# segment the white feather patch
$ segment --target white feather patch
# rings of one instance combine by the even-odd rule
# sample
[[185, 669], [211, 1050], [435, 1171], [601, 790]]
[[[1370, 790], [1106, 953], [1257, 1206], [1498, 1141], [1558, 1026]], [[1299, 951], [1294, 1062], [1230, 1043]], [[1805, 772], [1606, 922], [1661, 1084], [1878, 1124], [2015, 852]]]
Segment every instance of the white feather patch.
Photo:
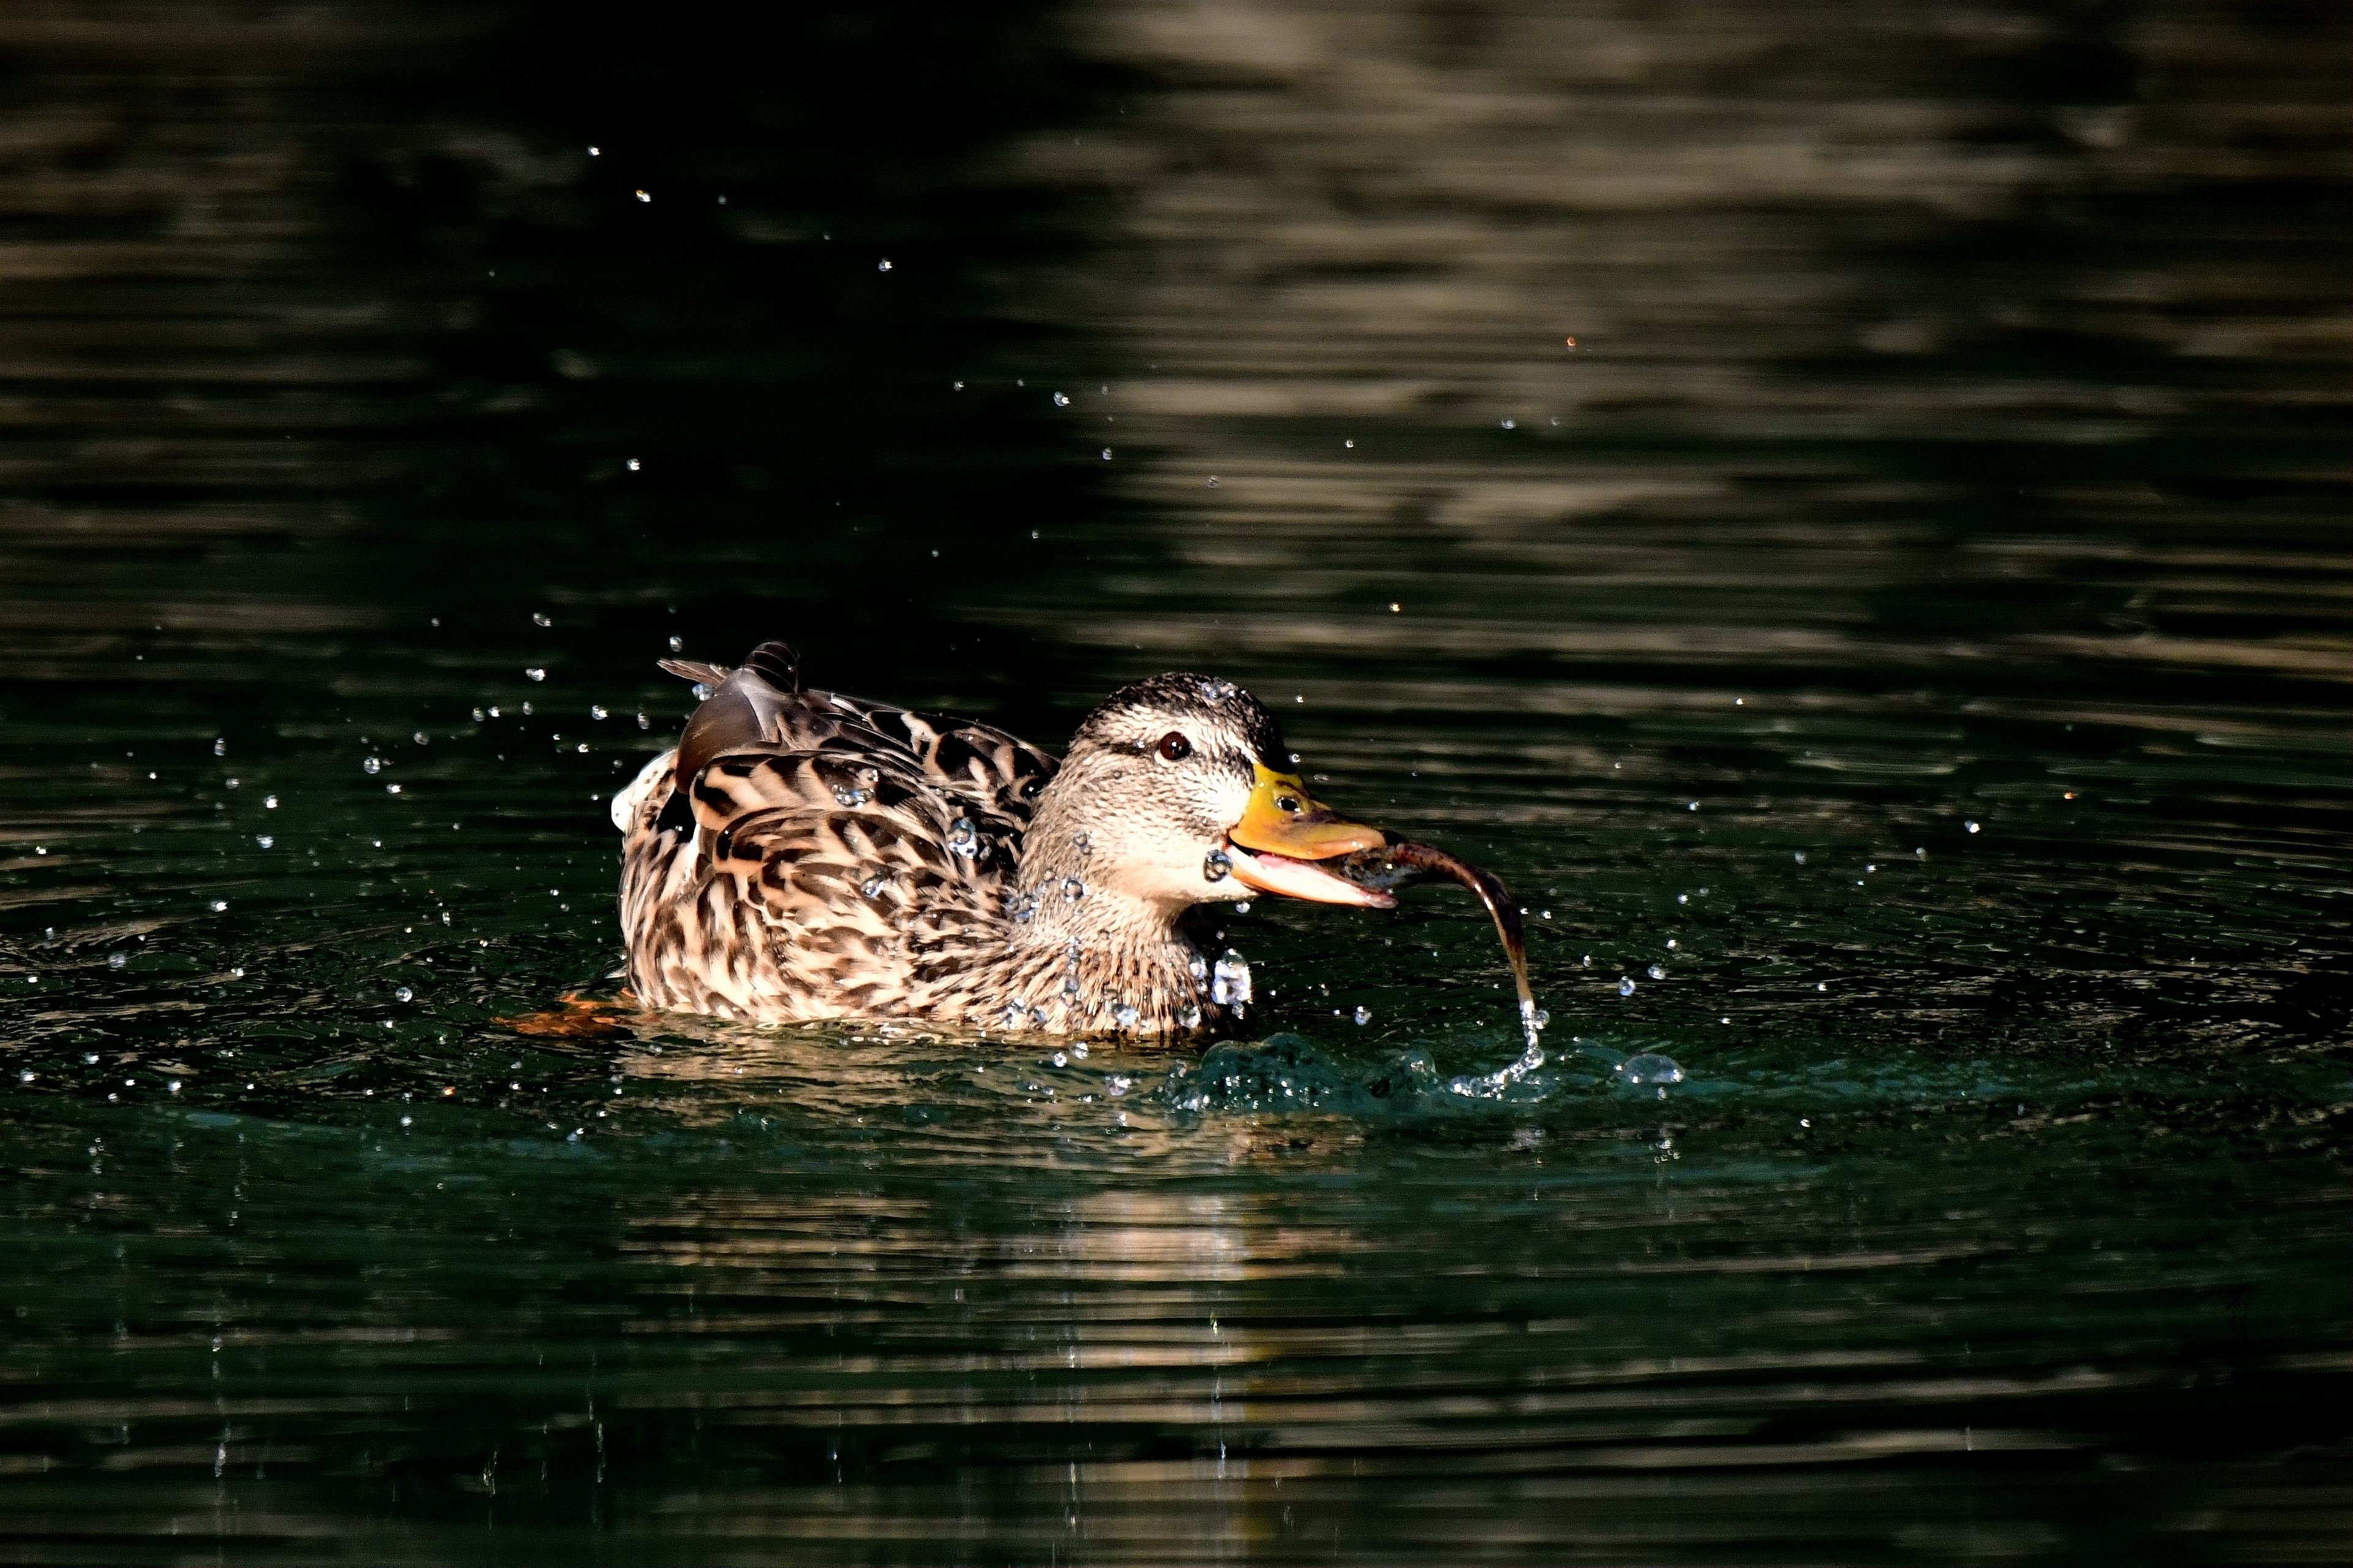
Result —
[[664, 775], [672, 767], [677, 752], [674, 748], [659, 755], [650, 761], [628, 786], [613, 796], [610, 807], [611, 820], [617, 830], [627, 833], [644, 805]]

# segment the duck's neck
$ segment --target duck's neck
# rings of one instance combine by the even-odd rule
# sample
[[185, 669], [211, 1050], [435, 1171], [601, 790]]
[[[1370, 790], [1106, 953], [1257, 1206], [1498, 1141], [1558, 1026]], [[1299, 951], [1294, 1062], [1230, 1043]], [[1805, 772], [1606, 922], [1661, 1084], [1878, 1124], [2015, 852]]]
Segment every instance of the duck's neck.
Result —
[[1148, 1032], [1197, 1026], [1208, 990], [1205, 961], [1176, 928], [1183, 910], [1140, 900], [1099, 881], [1096, 856], [1086, 834], [1043, 814], [1026, 838], [1013, 889], [1011, 941], [1044, 981], [1044, 995], [1029, 999], [1060, 1027], [1073, 1030], [1113, 1027]]
[[1092, 846], [1085, 832], [1032, 833], [1027, 838], [1015, 880], [1018, 928], [1026, 941], [1062, 945], [1071, 942], [1111, 952], [1146, 952], [1182, 943], [1175, 926], [1182, 910], [1134, 898], [1100, 881]]

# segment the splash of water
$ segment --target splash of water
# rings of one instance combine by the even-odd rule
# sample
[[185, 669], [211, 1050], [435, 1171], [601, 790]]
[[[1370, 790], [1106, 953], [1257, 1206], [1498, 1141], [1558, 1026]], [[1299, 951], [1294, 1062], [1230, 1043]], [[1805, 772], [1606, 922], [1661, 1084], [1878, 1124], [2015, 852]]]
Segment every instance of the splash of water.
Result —
[[1522, 1054], [1514, 1061], [1490, 1073], [1465, 1075], [1449, 1082], [1451, 1092], [1483, 1098], [1496, 1097], [1546, 1064], [1540, 1036], [1549, 1016], [1537, 1007], [1530, 982], [1520, 912], [1504, 884], [1493, 874], [1431, 846], [1402, 840], [1352, 855], [1342, 864], [1345, 874], [1360, 885], [1386, 889], [1414, 881], [1445, 879], [1469, 889], [1480, 898], [1496, 926], [1514, 975], [1525, 1046]]

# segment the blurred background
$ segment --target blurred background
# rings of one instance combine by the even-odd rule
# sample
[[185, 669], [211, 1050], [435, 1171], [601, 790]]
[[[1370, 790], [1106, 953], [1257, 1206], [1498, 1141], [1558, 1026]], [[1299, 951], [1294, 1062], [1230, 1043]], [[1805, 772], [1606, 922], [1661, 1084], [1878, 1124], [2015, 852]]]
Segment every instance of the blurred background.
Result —
[[[12, 1171], [0, 1353], [0, 1541], [13, 1562], [2325, 1561], [2353, 1529], [2346, 971], [2353, 879], [2353, 552], [2347, 550], [2353, 18], [2323, 4], [1080, 4], [770, 7], [15, 0], [0, 31], [0, 1154]], [[768, 636], [795, 642], [811, 684], [988, 717], [1053, 748], [1112, 686], [1170, 667], [1228, 674], [1277, 705], [1335, 804], [1492, 863], [1527, 900], [1552, 1063], [1498, 1100], [1448, 1088], [1515, 1052], [1499, 960], [1475, 908], [1426, 894], [1393, 921], [1264, 906], [1233, 923], [1285, 1041], [1081, 1058], [881, 1034], [646, 1025], [585, 1040], [511, 1027], [617, 963], [608, 797], [673, 736], [690, 699], [652, 661], [674, 650], [726, 663]]]

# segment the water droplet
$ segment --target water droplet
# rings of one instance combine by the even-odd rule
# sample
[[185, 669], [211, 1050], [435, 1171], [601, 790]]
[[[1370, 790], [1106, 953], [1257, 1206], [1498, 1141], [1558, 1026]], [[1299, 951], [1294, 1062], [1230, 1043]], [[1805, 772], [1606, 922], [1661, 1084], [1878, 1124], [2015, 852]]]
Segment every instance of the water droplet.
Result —
[[1059, 407], [1068, 406], [1071, 401], [1066, 394], [1057, 391], [1050, 395], [1053, 405]]
[[394, 994], [396, 1000], [404, 1003], [413, 1000], [414, 993], [410, 987], [404, 985], [396, 988]]
[[1818, 982], [1816, 988], [1818, 993], [1826, 993], [1827, 989], [1827, 982]]
[[525, 668], [522, 672], [528, 679], [533, 682], [543, 682], [546, 677], [546, 671], [543, 668], [533, 667]]
[[648, 191], [641, 189], [638, 189], [633, 192], [636, 198], [641, 203], [649, 203], [652, 198]]
[[1206, 982], [1208, 973], [1207, 962], [1199, 952], [1196, 952], [1188, 956], [1188, 968], [1191, 977], [1197, 984]]
[[1500, 421], [1501, 428], [1507, 430], [1515, 429], [1515, 422], [1513, 418], [1505, 417]]
[[1535, 1029], [1541, 1030], [1548, 1026], [1551, 1020], [1548, 1011], [1538, 1009], [1531, 1016], [1529, 1021]]
[[1016, 893], [1010, 897], [1008, 911], [1012, 920], [1018, 923], [1026, 923], [1032, 919], [1038, 907], [1038, 898], [1033, 894]]
[[1667, 976], [1667, 972], [1662, 964], [1653, 963], [1648, 967], [1647, 973], [1651, 980], [1664, 980]]
[[1201, 1023], [1202, 1012], [1197, 1002], [1187, 1002], [1179, 1012], [1178, 1018], [1182, 1026], [1188, 1030], [1198, 1028]]
[[1615, 1070], [1620, 1081], [1630, 1084], [1645, 1086], [1680, 1083], [1684, 1080], [1684, 1070], [1672, 1058], [1662, 1054], [1645, 1052], [1632, 1057], [1619, 1065]]
[[641, 710], [636, 714], [637, 724], [640, 731], [650, 730], [650, 721], [649, 716]]
[[392, 784], [385, 786], [385, 792], [390, 795], [397, 795], [402, 793], [403, 786], [397, 784]]
[[496, 718], [501, 716], [501, 710], [497, 705], [492, 705], [488, 708], [488, 713], [490, 717]]
[[1060, 884], [1060, 891], [1066, 901], [1074, 903], [1083, 899], [1087, 890], [1085, 883], [1079, 877], [1066, 877]]
[[608, 710], [601, 705], [592, 704], [589, 710], [593, 719], [601, 721], [608, 717]]
[[[128, 953], [120, 951], [108, 953], [107, 962], [110, 967], [120, 969], [127, 966]], [[92, 1057], [88, 1059], [94, 1061], [96, 1058]]]
[[699, 702], [707, 700], [712, 694], [713, 689], [708, 683], [695, 682], [691, 689], [691, 693]]
[[1043, 1006], [1033, 1006], [1029, 1010], [1030, 1026], [1038, 1030], [1045, 1028], [1047, 1022], [1047, 1015]]
[[682, 651], [683, 645], [682, 637], [676, 635], [672, 635], [668, 639], [668, 646], [670, 652], [678, 653]]
[[226, 756], [226, 739], [216, 739], [213, 745], [213, 754], [216, 756]]
[[1676, 900], [1680, 904], [1688, 904], [1690, 897], [1686, 894], [1679, 894]]
[[1636, 992], [1636, 983], [1630, 978], [1620, 976], [1618, 990], [1621, 996], [1631, 996]]
[[886, 273], [893, 269], [893, 263], [886, 258], [878, 262], [878, 272]]
[[1073, 846], [1082, 858], [1091, 856], [1092, 847], [1091, 835], [1083, 831], [1074, 836]]
[[1365, 1026], [1370, 1022], [1372, 1015], [1368, 1006], [1358, 1005], [1354, 1011], [1354, 1022], [1359, 1026]]
[[1061, 985], [1061, 994], [1066, 999], [1074, 1000], [1080, 995], [1081, 983], [1078, 974], [1074, 971], [1065, 976]]
[[576, 752], [580, 753], [586, 753], [589, 752], [590, 746], [586, 742], [578, 742], [575, 748]]
[[1113, 459], [1113, 454], [1112, 447], [1107, 447], [1101, 449], [1100, 457], [1103, 461], [1109, 461]]
[[256, 840], [258, 846], [266, 849], [274, 847], [274, 837], [269, 835], [258, 835]]
[[868, 878], [859, 885], [861, 895], [869, 899], [876, 899], [886, 884], [887, 879], [880, 875]]
[[1214, 883], [1226, 879], [1231, 874], [1231, 862], [1229, 858], [1220, 850], [1213, 848], [1205, 856], [1202, 875], [1207, 881]]
[[380, 773], [383, 764], [379, 757], [370, 756], [364, 760], [361, 765], [364, 773], [372, 775]]
[[1252, 1001], [1252, 977], [1249, 963], [1236, 951], [1229, 948], [1219, 958], [1214, 966], [1211, 989], [1212, 1000], [1225, 1005], [1245, 1005]]
[[839, 805], [853, 808], [863, 805], [872, 798], [872, 792], [863, 787], [841, 784], [832, 786], [832, 792]]
[[[979, 851], [978, 835], [970, 818], [959, 818], [952, 825], [946, 839], [947, 847], [953, 853], [968, 859], [975, 858]], [[871, 792], [860, 792], [870, 796]]]
[[1017, 1001], [1007, 1005], [1004, 1010], [1003, 1026], [1008, 1029], [1015, 1029], [1022, 1027], [1028, 1020], [1029, 1013], [1025, 1005]]
[[1084, 1060], [1089, 1057], [1089, 1047], [1082, 1042], [1073, 1044], [1070, 1048], [1074, 1059]]
[[1804, 865], [1807, 861], [1807, 853], [1801, 850], [1793, 852], [1793, 859], [1796, 864]]
[[1219, 488], [1219, 480], [1217, 476], [1210, 476], [1207, 480], [1207, 488], [1213, 489]]
[[531, 617], [536, 626], [543, 627], [548, 627], [552, 626], [551, 618], [545, 613], [534, 612]]
[[1674, 949], [1678, 947], [1678, 940], [1671, 938], [1667, 940], [1665, 946], [1671, 950]]
[[1114, 1011], [1114, 1019], [1122, 1028], [1133, 1028], [1136, 1026], [1140, 1016], [1139, 1011], [1134, 1005], [1123, 1003]]
[[1979, 833], [1982, 826], [1977, 821], [1967, 821], [1965, 825], [1967, 831], [1973, 835]]
[[182, 1082], [178, 1079], [172, 1079], [167, 1081], [167, 1089], [169, 1092], [175, 1094], [181, 1091]]
[[1067, 1066], [1069, 1058], [1065, 1053], [1058, 1050], [1052, 1054], [1050, 1059], [1052, 1065], [1058, 1068]]
[[1253, 901], [1246, 900], [1235, 902], [1234, 912], [1245, 915], [1250, 912]]
[[214, 900], [209, 901], [208, 908], [214, 912], [225, 912], [229, 906], [226, 900]]

